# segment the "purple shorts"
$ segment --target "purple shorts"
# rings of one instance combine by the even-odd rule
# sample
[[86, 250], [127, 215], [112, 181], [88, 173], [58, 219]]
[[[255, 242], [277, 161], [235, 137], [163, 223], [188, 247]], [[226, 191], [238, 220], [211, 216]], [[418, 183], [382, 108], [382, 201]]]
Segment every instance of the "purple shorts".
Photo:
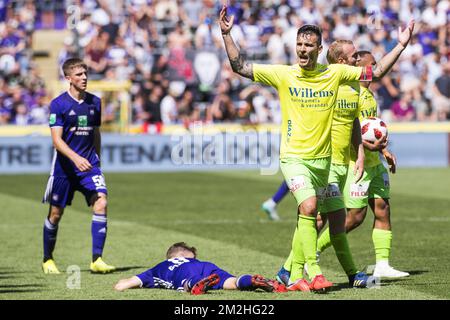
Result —
[[81, 173], [74, 177], [60, 177], [50, 176], [47, 184], [47, 188], [44, 197], [43, 202], [47, 202], [54, 206], [57, 206], [63, 208], [72, 203], [75, 191], [80, 191], [84, 195], [88, 206], [92, 205], [91, 201], [93, 196], [100, 192], [106, 194], [107, 194], [107, 189], [104, 177], [100, 168], [94, 166], [90, 171]]

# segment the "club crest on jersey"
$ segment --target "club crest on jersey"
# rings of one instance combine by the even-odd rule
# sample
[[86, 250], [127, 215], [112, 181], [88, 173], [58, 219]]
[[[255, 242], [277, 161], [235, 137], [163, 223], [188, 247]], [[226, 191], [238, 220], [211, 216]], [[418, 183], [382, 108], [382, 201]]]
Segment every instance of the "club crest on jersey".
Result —
[[81, 127], [87, 127], [88, 122], [87, 120], [87, 116], [83, 115], [84, 116], [78, 116], [78, 126]]

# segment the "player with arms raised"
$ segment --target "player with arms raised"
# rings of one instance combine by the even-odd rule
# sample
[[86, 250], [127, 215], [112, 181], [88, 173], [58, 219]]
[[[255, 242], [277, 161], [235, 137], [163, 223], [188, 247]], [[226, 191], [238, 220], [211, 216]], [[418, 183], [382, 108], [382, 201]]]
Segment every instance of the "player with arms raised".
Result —
[[114, 271], [115, 267], [106, 264], [102, 259], [102, 254], [106, 238], [107, 228], [107, 190], [103, 174], [100, 168], [100, 148], [101, 102], [99, 98], [87, 92], [87, 65], [81, 60], [74, 57], [64, 62], [62, 67], [65, 78], [70, 82], [70, 89], [51, 101], [49, 124], [55, 153], [45, 195], [43, 200], [50, 203], [49, 213], [44, 225], [43, 236], [44, 256], [42, 268], [45, 274], [58, 274], [59, 272], [53, 259], [53, 253], [56, 242], [58, 226], [66, 206], [71, 204], [75, 190], [82, 192], [88, 205], [92, 207], [93, 212], [91, 232], [92, 236], [92, 261], [90, 265], [90, 270], [95, 273], [105, 273]]
[[[399, 34], [399, 44], [374, 67], [358, 67], [336, 64], [326, 66], [316, 63], [322, 49], [321, 40], [321, 31], [317, 26], [305, 25], [298, 30], [296, 47], [298, 58], [298, 64], [290, 66], [286, 65], [266, 65], [249, 63], [243, 58], [230, 33], [234, 17], [228, 18], [226, 14], [227, 7], [224, 5], [220, 13], [219, 22], [225, 46], [233, 71], [252, 80], [272, 86], [278, 90], [282, 112], [282, 130], [280, 154], [280, 166], [286, 181], [298, 204], [298, 216], [297, 231], [292, 242], [293, 257], [290, 281], [294, 283], [289, 288], [293, 290], [302, 290], [308, 287], [312, 290], [324, 289], [333, 285], [323, 275], [316, 258], [317, 240], [316, 219], [318, 210], [321, 210], [322, 199], [326, 189], [331, 161], [331, 129], [334, 109], [339, 86], [343, 83], [360, 80], [369, 81], [381, 78], [393, 65], [410, 40], [414, 24], [410, 23], [407, 29]], [[312, 280], [309, 284], [303, 277], [304, 263], [308, 263], [308, 273]], [[363, 167], [356, 170], [361, 172]]]

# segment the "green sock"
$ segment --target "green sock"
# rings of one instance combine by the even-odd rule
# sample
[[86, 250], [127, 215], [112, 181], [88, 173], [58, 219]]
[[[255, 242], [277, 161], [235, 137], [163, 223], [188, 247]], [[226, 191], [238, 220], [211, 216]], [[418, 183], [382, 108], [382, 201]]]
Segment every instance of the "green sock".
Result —
[[311, 279], [318, 275], [322, 274], [321, 270], [317, 262], [316, 254], [317, 248], [317, 242], [316, 217], [309, 217], [300, 215], [298, 225], [298, 232], [301, 236], [301, 241], [303, 252], [306, 262], [308, 265], [308, 273]]
[[376, 262], [382, 261], [384, 260], [388, 261], [389, 259], [391, 246], [392, 236], [392, 232], [389, 230], [385, 230], [373, 228], [372, 238], [375, 250], [376, 258]]
[[301, 240], [300, 233], [298, 232], [299, 228], [298, 224], [294, 233], [291, 252], [289, 257], [285, 264], [285, 267], [290, 257], [291, 260], [288, 266], [291, 273], [290, 278], [290, 282], [294, 282], [298, 280], [303, 278], [303, 272], [305, 261]]
[[290, 253], [283, 266], [284, 269], [288, 271], [291, 271], [291, 268], [293, 256], [293, 250], [291, 249]]
[[327, 227], [321, 234], [318, 238], [317, 249], [321, 253], [332, 245], [332, 243], [330, 237], [329, 228]]
[[346, 232], [335, 235], [330, 235], [332, 244], [335, 250], [338, 259], [346, 274], [349, 275], [355, 275], [358, 271], [355, 266], [349, 246], [346, 233]]

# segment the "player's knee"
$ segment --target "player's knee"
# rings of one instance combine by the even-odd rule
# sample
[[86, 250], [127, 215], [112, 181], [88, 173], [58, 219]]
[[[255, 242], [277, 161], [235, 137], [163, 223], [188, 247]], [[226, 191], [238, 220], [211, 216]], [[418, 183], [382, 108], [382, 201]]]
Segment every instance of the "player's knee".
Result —
[[103, 212], [107, 207], [107, 200], [106, 195], [102, 194], [98, 194], [96, 197], [95, 201], [93, 203], [94, 210], [97, 212]]
[[58, 207], [52, 206], [50, 209], [49, 215], [49, 219], [52, 224], [58, 224], [62, 217], [63, 213], [63, 209]]
[[304, 200], [299, 207], [299, 214], [309, 216], [316, 216], [317, 214], [317, 203], [316, 201]]
[[365, 216], [365, 214], [361, 211], [359, 211], [354, 217], [354, 223], [355, 227], [359, 226], [360, 225], [364, 222]]
[[362, 224], [365, 218], [366, 212], [364, 209], [350, 209], [348, 213], [346, 219], [346, 227], [347, 231], [350, 231], [356, 228]]

